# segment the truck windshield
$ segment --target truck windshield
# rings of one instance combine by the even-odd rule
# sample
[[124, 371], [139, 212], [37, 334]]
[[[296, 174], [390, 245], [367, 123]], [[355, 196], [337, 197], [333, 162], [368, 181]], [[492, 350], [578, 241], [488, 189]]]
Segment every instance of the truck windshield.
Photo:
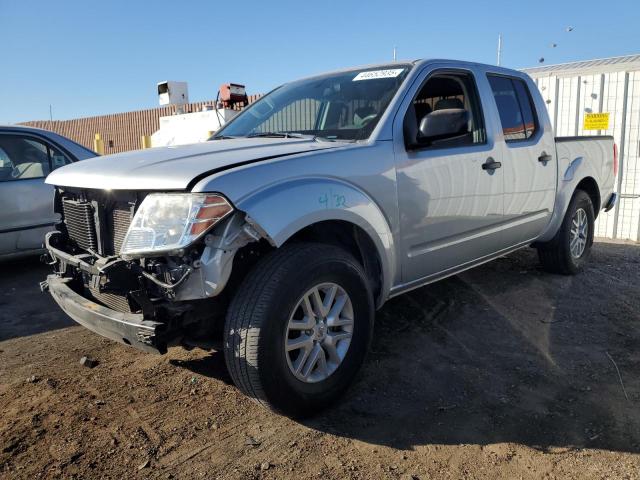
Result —
[[330, 74], [285, 84], [252, 104], [244, 110], [232, 121], [211, 137], [212, 140], [241, 137], [263, 136], [299, 137], [309, 135], [329, 140], [359, 140], [368, 138], [411, 68], [410, 64], [394, 64], [375, 68]]

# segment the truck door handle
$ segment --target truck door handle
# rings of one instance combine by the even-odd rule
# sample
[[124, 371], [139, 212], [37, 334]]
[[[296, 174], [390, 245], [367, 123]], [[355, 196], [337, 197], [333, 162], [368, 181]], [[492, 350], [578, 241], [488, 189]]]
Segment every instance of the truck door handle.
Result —
[[482, 164], [482, 169], [484, 170], [488, 170], [492, 171], [501, 168], [502, 164], [501, 163], [496, 161], [491, 157], [489, 157], [486, 161], [486, 162]]
[[546, 163], [552, 160], [552, 156], [543, 151], [539, 157], [538, 156], [538, 161], [546, 165]]

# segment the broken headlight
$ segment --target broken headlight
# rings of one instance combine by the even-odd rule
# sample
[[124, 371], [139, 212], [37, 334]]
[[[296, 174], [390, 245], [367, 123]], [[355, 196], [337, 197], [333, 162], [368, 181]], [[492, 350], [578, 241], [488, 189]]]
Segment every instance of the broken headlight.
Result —
[[214, 225], [228, 215], [234, 209], [224, 197], [216, 194], [198, 193], [189, 194], [181, 193], [168, 193], [166, 194], [151, 194], [147, 195], [136, 212], [132, 222], [124, 239], [120, 253], [125, 258], [141, 257], [145, 255], [167, 253], [179, 250], [189, 245], [199, 238]]

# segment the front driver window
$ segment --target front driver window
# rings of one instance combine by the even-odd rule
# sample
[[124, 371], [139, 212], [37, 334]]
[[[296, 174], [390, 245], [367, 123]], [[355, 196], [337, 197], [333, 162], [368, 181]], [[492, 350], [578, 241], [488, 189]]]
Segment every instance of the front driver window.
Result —
[[[446, 148], [485, 143], [486, 139], [484, 124], [477, 89], [474, 81], [470, 74], [461, 72], [445, 72], [432, 75], [427, 79], [414, 99], [405, 118], [405, 139], [408, 144], [418, 145], [422, 148]], [[458, 111], [466, 114], [466, 121], [462, 122], [457, 130], [438, 137], [430, 138], [420, 138], [419, 127], [425, 117], [436, 117], [449, 112], [454, 113]]]

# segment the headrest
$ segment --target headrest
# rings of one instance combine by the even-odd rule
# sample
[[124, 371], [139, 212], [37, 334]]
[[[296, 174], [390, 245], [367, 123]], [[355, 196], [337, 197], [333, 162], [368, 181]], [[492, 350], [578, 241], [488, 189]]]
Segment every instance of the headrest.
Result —
[[448, 98], [444, 99], [441, 99], [436, 102], [434, 110], [453, 109], [464, 109], [464, 104], [460, 99], [456, 98]]

